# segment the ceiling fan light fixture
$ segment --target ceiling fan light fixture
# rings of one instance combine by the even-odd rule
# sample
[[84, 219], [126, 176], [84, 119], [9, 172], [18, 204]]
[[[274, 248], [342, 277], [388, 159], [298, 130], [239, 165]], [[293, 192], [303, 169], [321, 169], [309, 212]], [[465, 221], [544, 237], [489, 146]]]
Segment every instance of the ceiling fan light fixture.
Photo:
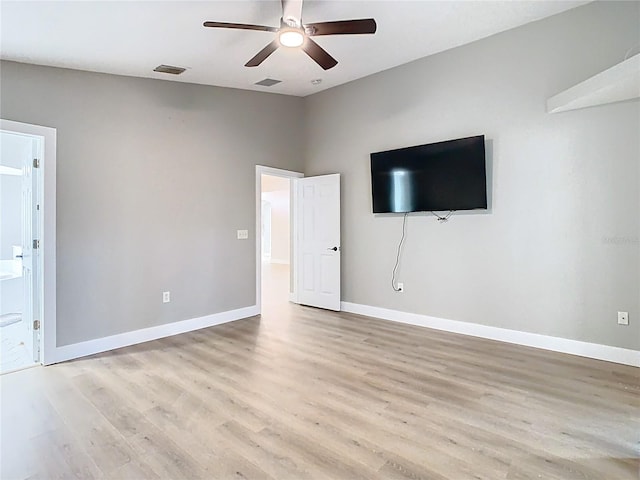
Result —
[[258, 67], [280, 47], [299, 49], [309, 57], [325, 71], [337, 66], [338, 61], [312, 39], [316, 36], [372, 34], [376, 32], [377, 26], [374, 18], [330, 21], [308, 24], [302, 24], [302, 5], [304, 0], [281, 0], [282, 14], [279, 27], [261, 25], [238, 23], [205, 21], [203, 25], [210, 28], [221, 28], [260, 31], [274, 33], [271, 42], [264, 47], [246, 63], [244, 67]]
[[300, 47], [304, 42], [304, 34], [299, 30], [290, 29], [292, 30], [286, 29], [288, 30], [282, 30], [279, 32], [278, 39], [281, 45], [285, 47], [293, 48]]

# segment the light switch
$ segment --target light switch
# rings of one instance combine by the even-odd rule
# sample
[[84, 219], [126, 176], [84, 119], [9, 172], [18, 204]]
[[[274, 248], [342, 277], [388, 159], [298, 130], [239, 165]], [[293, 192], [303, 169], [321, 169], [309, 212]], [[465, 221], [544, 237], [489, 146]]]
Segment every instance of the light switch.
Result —
[[248, 239], [248, 230], [237, 230], [237, 239]]

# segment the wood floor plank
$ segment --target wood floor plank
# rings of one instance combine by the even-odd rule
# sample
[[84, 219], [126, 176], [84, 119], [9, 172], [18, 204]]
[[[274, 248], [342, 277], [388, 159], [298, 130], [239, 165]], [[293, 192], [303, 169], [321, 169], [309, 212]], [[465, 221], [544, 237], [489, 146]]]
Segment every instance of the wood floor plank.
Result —
[[640, 369], [499, 342], [289, 304], [286, 300], [286, 272], [272, 266], [263, 315], [45, 368], [20, 371], [0, 377], [0, 479], [72, 478], [139, 479], [431, 479], [562, 479], [637, 480], [639, 471]]

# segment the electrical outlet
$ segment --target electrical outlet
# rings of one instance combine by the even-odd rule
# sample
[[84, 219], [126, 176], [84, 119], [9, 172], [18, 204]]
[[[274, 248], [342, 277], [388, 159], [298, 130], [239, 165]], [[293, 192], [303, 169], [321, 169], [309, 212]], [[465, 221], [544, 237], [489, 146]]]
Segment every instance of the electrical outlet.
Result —
[[169, 303], [170, 301], [170, 293], [168, 290], [167, 292], [163, 292], [163, 303]]
[[398, 284], [397, 282], [397, 289], [398, 293], [400, 293], [404, 292], [404, 283], [399, 282]]
[[619, 310], [618, 315], [618, 324], [621, 325], [629, 325], [629, 316], [628, 312], [620, 312]]
[[248, 230], [237, 230], [237, 239], [248, 239]]

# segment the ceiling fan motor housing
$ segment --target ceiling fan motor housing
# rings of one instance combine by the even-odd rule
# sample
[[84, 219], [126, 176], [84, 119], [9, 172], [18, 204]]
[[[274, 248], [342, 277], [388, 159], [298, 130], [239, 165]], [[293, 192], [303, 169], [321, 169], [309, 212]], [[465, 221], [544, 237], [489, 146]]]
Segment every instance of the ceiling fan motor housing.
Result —
[[280, 28], [262, 25], [245, 24], [224, 22], [204, 22], [204, 27], [226, 28], [261, 31], [276, 33], [276, 38], [267, 45], [244, 65], [248, 67], [257, 67], [280, 46], [292, 48], [300, 48], [322, 68], [326, 71], [339, 63], [327, 52], [310, 37], [316, 36], [335, 35], [372, 34], [376, 32], [376, 22], [373, 18], [322, 22], [305, 25], [301, 21], [302, 0], [282, 0], [283, 13], [280, 22]]

